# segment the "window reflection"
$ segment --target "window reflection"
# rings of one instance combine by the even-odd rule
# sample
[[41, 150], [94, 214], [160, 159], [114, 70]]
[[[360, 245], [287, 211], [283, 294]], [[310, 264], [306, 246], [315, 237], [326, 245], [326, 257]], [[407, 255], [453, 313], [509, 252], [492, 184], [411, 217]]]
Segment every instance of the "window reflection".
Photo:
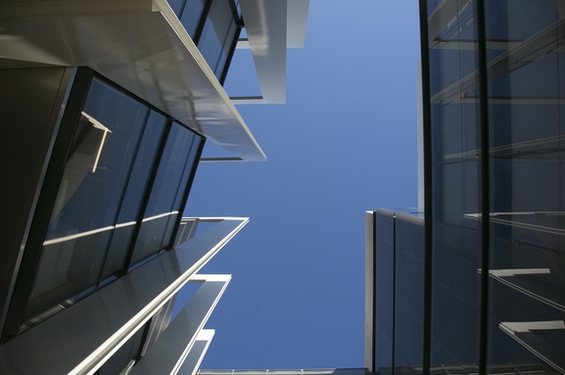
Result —
[[194, 133], [189, 132], [179, 124], [173, 122], [167, 141], [147, 205], [138, 238], [136, 240], [135, 248], [131, 264], [134, 264], [170, 245], [172, 230], [167, 232], [168, 221], [176, 222], [180, 207], [175, 209], [174, 204], [177, 194], [184, 194], [186, 187], [187, 180], [183, 179], [183, 175], [192, 171], [195, 160], [189, 158], [194, 147], [193, 142], [196, 136]]
[[175, 13], [180, 14], [179, 19], [187, 32], [196, 44], [208, 64], [218, 79], [221, 79], [225, 69], [229, 54], [233, 47], [239, 34], [239, 27], [238, 23], [240, 18], [238, 2], [231, 0], [186, 0], [182, 2], [178, 0], [168, 0]]
[[[565, 130], [563, 96], [565, 81], [563, 42], [565, 35], [565, 2], [549, 0], [485, 1], [487, 98], [479, 97], [479, 76], [476, 1], [429, 1], [429, 34], [434, 198], [433, 202], [432, 333], [431, 352], [432, 366], [441, 373], [440, 366], [458, 366], [479, 362], [481, 269], [481, 251], [489, 251], [488, 316], [487, 344], [487, 363], [489, 372], [530, 371], [549, 373], [565, 373], [565, 361], [562, 356], [565, 345], [565, 276], [564, 219], [565, 177], [562, 172], [563, 144]], [[481, 149], [481, 120], [478, 114], [481, 104], [488, 107], [488, 149]], [[485, 182], [490, 191], [488, 218], [481, 214], [481, 186]], [[484, 218], [490, 222], [489, 247], [482, 248], [480, 227]], [[489, 174], [481, 172], [480, 158], [488, 155]]]
[[432, 134], [434, 147], [432, 172], [434, 189], [432, 265], [431, 367], [479, 363], [479, 351], [480, 275], [476, 272], [480, 265], [480, 232], [477, 223], [464, 217], [466, 212], [477, 212], [480, 206], [480, 167], [477, 153], [480, 143], [479, 118], [476, 86], [478, 81], [477, 68], [475, 1], [448, 1], [439, 3], [430, 18], [430, 56], [432, 69], [430, 73], [432, 124]]
[[564, 234], [562, 204], [564, 180], [561, 175], [563, 117], [559, 113], [563, 110], [562, 95], [564, 65], [563, 52], [557, 48], [564, 34], [563, 1], [514, 1], [490, 2], [487, 11], [487, 38], [498, 42], [487, 44], [489, 55], [489, 72], [488, 81], [492, 142], [490, 158], [493, 172], [490, 184], [493, 201], [489, 218], [493, 234], [491, 249], [491, 303], [493, 311], [490, 321], [492, 336], [488, 363], [493, 366], [512, 361], [543, 364], [548, 372], [558, 371], [565, 374], [565, 362], [561, 351], [565, 344], [565, 328], [562, 321], [565, 316], [565, 255], [562, 240]]
[[236, 35], [237, 27], [236, 21], [229, 1], [223, 0], [224, 1], [216, 0], [212, 4], [198, 44], [200, 50], [210, 67], [215, 73], [218, 79], [221, 77], [226, 59]]
[[[29, 299], [21, 331], [34, 325], [96, 290], [102, 281], [119, 275], [124, 271], [132, 243], [141, 244], [143, 255], [155, 253], [170, 244], [176, 218], [183, 202], [178, 196], [185, 196], [189, 180], [195, 168], [201, 138], [177, 123], [172, 127], [162, 155], [159, 160], [159, 154], [168, 121], [165, 117], [97, 79], [93, 79], [71, 141], [64, 170], [56, 197]], [[136, 226], [141, 226], [140, 240], [135, 241]], [[140, 220], [144, 203], [149, 198], [144, 218]], [[159, 224], [146, 227], [149, 222]], [[154, 182], [152, 176], [158, 168]]]
[[92, 84], [73, 138], [53, 211], [28, 307], [27, 316], [33, 315], [51, 306], [53, 300], [64, 299], [80, 292], [96, 284], [109, 240], [116, 222], [116, 216], [122, 196], [123, 189], [128, 175], [147, 112], [147, 108], [95, 79]]

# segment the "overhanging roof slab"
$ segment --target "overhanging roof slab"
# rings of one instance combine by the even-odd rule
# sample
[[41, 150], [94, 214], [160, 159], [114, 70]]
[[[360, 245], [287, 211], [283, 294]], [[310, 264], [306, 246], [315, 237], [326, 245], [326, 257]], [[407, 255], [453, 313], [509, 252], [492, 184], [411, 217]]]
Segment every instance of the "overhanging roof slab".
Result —
[[155, 106], [242, 159], [248, 161], [263, 161], [267, 158], [236, 109], [186, 31], [165, 0], [81, 0], [45, 0], [29, 2], [0, 2], [0, 58], [63, 66], [87, 66]]

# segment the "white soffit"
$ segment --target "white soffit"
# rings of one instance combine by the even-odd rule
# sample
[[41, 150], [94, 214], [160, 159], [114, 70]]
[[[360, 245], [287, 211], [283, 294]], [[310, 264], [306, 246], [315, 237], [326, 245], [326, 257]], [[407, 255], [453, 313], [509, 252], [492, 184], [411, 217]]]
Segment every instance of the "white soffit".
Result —
[[263, 161], [267, 158], [193, 42], [165, 0], [43, 0], [35, 1], [0, 2], [0, 58], [64, 66], [88, 66], [128, 90], [177, 119], [241, 159], [248, 161]]

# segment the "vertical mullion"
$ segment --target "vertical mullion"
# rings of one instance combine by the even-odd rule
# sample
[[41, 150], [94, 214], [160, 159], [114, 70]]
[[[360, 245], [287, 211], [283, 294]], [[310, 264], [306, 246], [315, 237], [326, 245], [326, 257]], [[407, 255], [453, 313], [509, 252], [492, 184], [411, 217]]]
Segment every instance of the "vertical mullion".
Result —
[[195, 33], [193, 40], [194, 42], [198, 47], [200, 39], [209, 14], [213, 0], [207, 0], [204, 6], [198, 26], [195, 32]]
[[419, 0], [419, 7], [420, 36], [421, 56], [422, 99], [423, 139], [423, 159], [424, 181], [424, 290], [423, 313], [423, 344], [422, 371], [423, 375], [429, 375], [431, 362], [431, 347], [432, 281], [432, 222], [433, 218], [432, 211], [432, 190], [433, 186], [432, 179], [432, 148], [430, 82], [430, 66], [428, 26], [428, 9], [427, 0]]
[[489, 273], [490, 221], [490, 197], [489, 184], [490, 180], [489, 149], [488, 95], [488, 76], [487, 65], [485, 5], [485, 0], [477, 0], [476, 5], [478, 52], [480, 130], [480, 139], [481, 159], [480, 161], [481, 179], [481, 269], [480, 320], [479, 353], [479, 374], [487, 375], [488, 325], [488, 307], [489, 297], [488, 293]]

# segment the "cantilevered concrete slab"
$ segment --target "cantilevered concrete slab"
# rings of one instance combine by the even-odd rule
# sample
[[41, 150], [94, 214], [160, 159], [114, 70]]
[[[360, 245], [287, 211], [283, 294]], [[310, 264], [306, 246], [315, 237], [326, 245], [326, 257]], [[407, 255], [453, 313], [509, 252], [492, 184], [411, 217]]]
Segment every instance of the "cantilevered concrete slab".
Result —
[[243, 160], [250, 161], [267, 160], [265, 155], [197, 48], [165, 0], [70, 0], [54, 1], [29, 1], [0, 2], [0, 58], [35, 63], [65, 66], [88, 66], [128, 90], [177, 119]]

